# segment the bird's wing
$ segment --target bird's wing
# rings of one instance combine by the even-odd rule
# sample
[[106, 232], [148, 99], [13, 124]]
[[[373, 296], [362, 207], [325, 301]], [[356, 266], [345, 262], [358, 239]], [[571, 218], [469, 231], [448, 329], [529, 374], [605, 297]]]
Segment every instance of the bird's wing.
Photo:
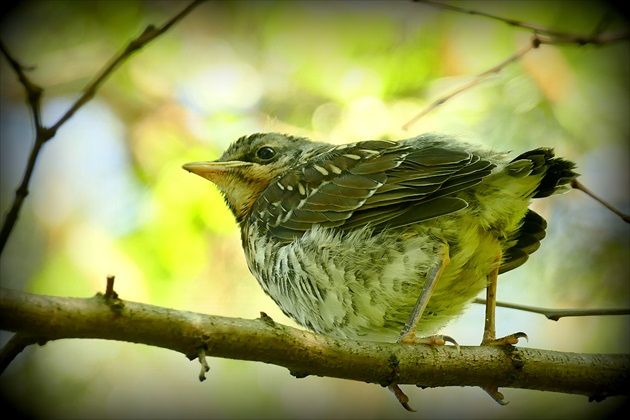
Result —
[[282, 241], [291, 241], [300, 237], [315, 224], [343, 229], [355, 229], [368, 225], [377, 231], [387, 227], [399, 227], [447, 214], [466, 208], [468, 204], [465, 200], [454, 196], [455, 193], [478, 184], [490, 173], [494, 165], [474, 154], [441, 146], [417, 145], [385, 141], [367, 141], [334, 148], [311, 160], [286, 172], [264, 191], [254, 206], [251, 217], [265, 224], [270, 233]]

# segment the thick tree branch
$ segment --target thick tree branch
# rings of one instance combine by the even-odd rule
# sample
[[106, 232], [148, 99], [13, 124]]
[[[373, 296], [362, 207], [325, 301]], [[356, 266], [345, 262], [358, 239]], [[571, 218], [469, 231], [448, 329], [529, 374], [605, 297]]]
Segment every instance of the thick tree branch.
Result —
[[263, 314], [256, 320], [235, 319], [176, 310], [106, 297], [100, 294], [92, 298], [71, 298], [36, 295], [5, 289], [0, 289], [0, 328], [38, 338], [37, 342], [66, 338], [97, 338], [147, 344], [180, 352], [192, 360], [204, 355], [269, 363], [287, 367], [296, 378], [311, 375], [334, 377], [387, 385], [394, 381], [400, 384], [416, 384], [423, 387], [460, 386], [505, 387], [542, 390], [584, 395], [597, 400], [610, 396], [629, 394], [630, 359], [629, 355], [563, 353], [527, 348], [462, 347], [460, 353], [453, 347], [430, 347], [334, 339], [278, 324]]

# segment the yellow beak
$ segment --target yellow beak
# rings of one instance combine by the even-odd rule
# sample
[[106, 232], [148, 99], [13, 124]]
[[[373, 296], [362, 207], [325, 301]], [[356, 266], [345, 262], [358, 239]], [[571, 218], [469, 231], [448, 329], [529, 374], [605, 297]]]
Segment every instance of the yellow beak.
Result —
[[211, 181], [213, 181], [218, 177], [220, 177], [233, 169], [253, 165], [249, 162], [239, 161], [228, 161], [224, 162], [218, 161], [206, 161], [204, 162], [192, 162], [184, 164], [182, 168], [189, 172], [193, 173]]

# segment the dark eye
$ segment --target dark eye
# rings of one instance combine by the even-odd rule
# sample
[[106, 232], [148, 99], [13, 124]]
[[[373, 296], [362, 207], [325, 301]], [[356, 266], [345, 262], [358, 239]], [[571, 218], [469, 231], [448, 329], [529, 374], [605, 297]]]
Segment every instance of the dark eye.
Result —
[[276, 154], [275, 150], [272, 148], [268, 146], [263, 146], [256, 152], [256, 156], [260, 159], [264, 161], [272, 159]]

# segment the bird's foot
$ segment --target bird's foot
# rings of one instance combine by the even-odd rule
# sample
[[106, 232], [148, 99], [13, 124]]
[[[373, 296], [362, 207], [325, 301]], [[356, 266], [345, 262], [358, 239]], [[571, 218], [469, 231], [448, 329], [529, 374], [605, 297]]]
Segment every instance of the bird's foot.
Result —
[[481, 387], [484, 391], [488, 393], [498, 404], [502, 405], [506, 405], [510, 402], [504, 400], [504, 395], [500, 392], [498, 391], [498, 387]]
[[496, 338], [484, 337], [481, 344], [483, 346], [501, 346], [516, 345], [520, 338], [524, 338], [528, 340], [527, 334], [523, 332], [516, 332], [518, 333], [511, 334], [500, 338]]
[[[447, 342], [456, 346], [459, 353], [460, 349], [459, 344], [452, 337], [444, 335], [433, 335], [425, 337], [416, 337], [415, 332], [411, 331], [399, 337], [398, 342], [402, 344], [417, 345], [444, 346]], [[409, 404], [409, 398], [396, 383], [391, 383], [388, 388], [396, 397], [400, 403], [407, 411], [416, 412]]]
[[435, 346], [444, 346], [447, 342], [452, 344], [456, 346], [459, 351], [459, 345], [456, 340], [449, 336], [443, 335], [433, 335], [425, 337], [416, 337], [415, 333], [411, 332], [398, 339], [401, 344], [411, 344], [416, 345], [421, 344]]
[[388, 388], [396, 397], [402, 406], [408, 411], [412, 412], [416, 412], [418, 410], [413, 409], [408, 403], [409, 402], [409, 398], [396, 383], [395, 383], [388, 385]]
[[[527, 341], [528, 339], [527, 335], [523, 332], [519, 332], [499, 338], [494, 338], [490, 335], [484, 335], [481, 345], [484, 346], [507, 346], [516, 345], [520, 338], [525, 338]], [[490, 395], [498, 404], [503, 405], [509, 404], [504, 399], [504, 395], [498, 391], [498, 387], [495, 386], [491, 387], [481, 387], [484, 391]]]

